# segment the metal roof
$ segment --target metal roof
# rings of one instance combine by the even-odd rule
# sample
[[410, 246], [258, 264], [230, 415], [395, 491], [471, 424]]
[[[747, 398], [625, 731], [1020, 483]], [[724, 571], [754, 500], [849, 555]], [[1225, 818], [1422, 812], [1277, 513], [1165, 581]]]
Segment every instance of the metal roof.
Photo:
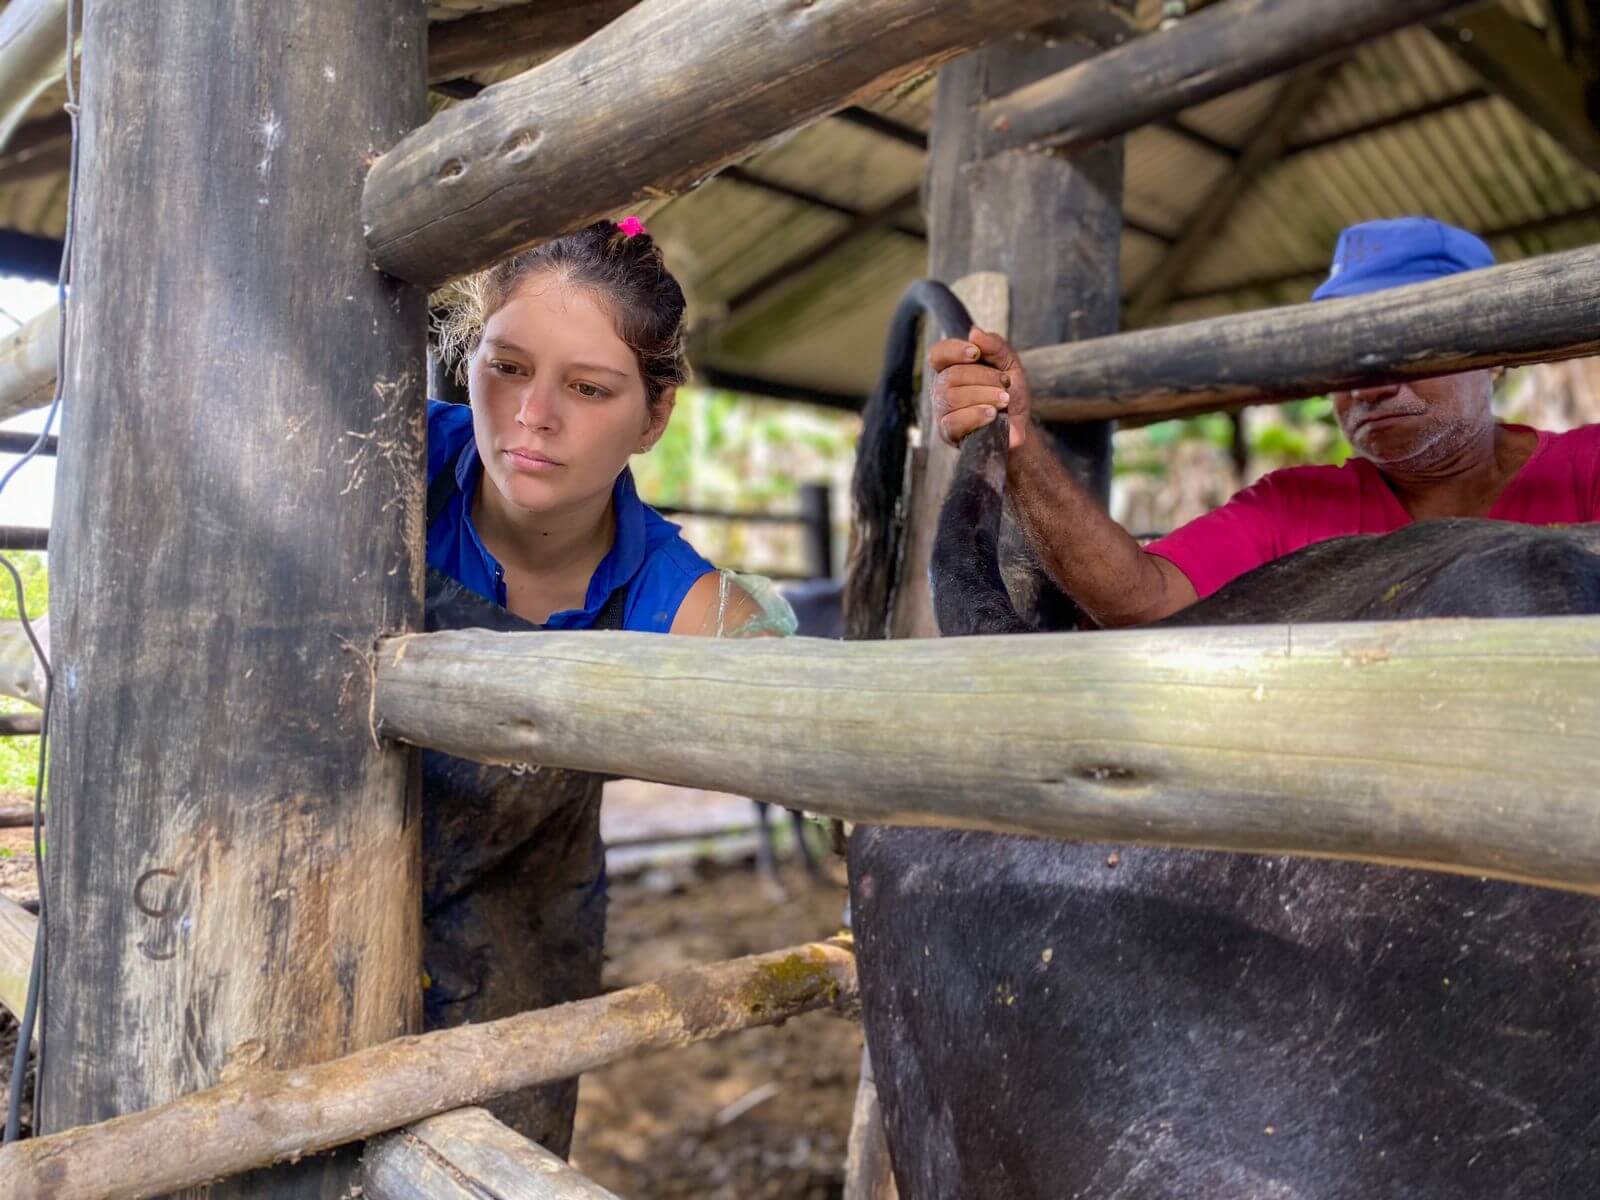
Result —
[[[1319, 278], [1340, 227], [1363, 218], [1428, 213], [1484, 233], [1503, 260], [1600, 241], [1600, 174], [1485, 83], [1432, 31], [1415, 27], [1364, 47], [1346, 59], [1292, 132], [1287, 151], [1253, 182], [1153, 320], [1166, 322], [1303, 300]], [[847, 112], [794, 131], [691, 193], [655, 204], [645, 215], [690, 295], [696, 364], [708, 377], [749, 376], [806, 391], [860, 396], [872, 385], [889, 312], [905, 283], [925, 270], [924, 228], [915, 195], [922, 179], [934, 79], [924, 75]], [[1280, 77], [1208, 102], [1128, 137], [1122, 270], [1123, 296], [1131, 298], [1183, 235], [1210, 190], [1228, 177], [1255, 129], [1273, 112], [1286, 81]], [[59, 237], [64, 223], [65, 179], [60, 172], [9, 182], [0, 172], [0, 228]], [[1561, 62], [1552, 6], [1573, 0], [1501, 0], [1505, 10], [1549, 40], [1552, 61]], [[429, 14], [440, 21], [515, 4], [515, 0], [435, 0]], [[1152, 31], [1160, 16], [1161, 0], [1138, 0], [1137, 22]], [[482, 84], [526, 68], [528, 59], [473, 76]], [[60, 90], [40, 99], [37, 116], [60, 110]]]

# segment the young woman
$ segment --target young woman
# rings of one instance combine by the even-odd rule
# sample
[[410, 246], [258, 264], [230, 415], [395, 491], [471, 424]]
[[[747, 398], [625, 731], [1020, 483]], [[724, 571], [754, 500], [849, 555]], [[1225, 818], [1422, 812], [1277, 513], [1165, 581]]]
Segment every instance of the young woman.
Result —
[[[647, 452], [664, 433], [685, 371], [683, 344], [684, 296], [649, 235], [632, 219], [601, 223], [506, 260], [456, 288], [442, 341], [464, 365], [470, 405], [428, 404], [427, 628], [600, 629], [715, 635], [786, 631], [783, 610], [770, 613], [690, 547], [676, 528], [640, 501], [627, 465], [633, 454]], [[428, 1028], [483, 1021], [599, 993], [605, 919], [604, 849], [599, 836], [600, 779], [570, 772], [509, 770], [428, 753], [423, 756], [425, 1014]], [[564, 1155], [570, 1142], [576, 1081], [526, 1091], [490, 1107], [525, 1135]]]
[[649, 451], [665, 431], [686, 372], [683, 343], [684, 294], [637, 218], [617, 224], [602, 222], [509, 259], [458, 286], [443, 341], [465, 364], [471, 405], [429, 404], [429, 565], [532, 624], [564, 630], [600, 628], [609, 603], [619, 616], [609, 626], [644, 632], [724, 633], [761, 618], [761, 610], [743, 590], [727, 588], [711, 564], [695, 552], [674, 527], [639, 500], [627, 464], [632, 455]]

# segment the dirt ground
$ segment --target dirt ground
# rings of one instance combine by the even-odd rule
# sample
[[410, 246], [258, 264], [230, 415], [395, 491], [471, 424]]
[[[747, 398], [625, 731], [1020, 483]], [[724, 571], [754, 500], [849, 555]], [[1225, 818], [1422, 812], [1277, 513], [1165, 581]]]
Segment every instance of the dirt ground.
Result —
[[[572, 1159], [582, 1170], [626, 1200], [826, 1200], [842, 1196], [845, 1150], [861, 1051], [860, 1027], [851, 1021], [817, 1013], [776, 1028], [756, 1029], [716, 1042], [621, 1062], [583, 1078]], [[811, 881], [789, 849], [780, 862], [779, 879], [788, 896], [779, 900], [758, 883], [744, 841], [729, 847], [730, 861], [685, 855], [683, 846], [651, 867], [630, 850], [626, 873], [613, 878], [605, 987], [615, 989], [650, 980], [678, 969], [831, 936], [839, 930], [845, 894], [840, 860], [825, 855], [822, 880]], [[0, 829], [0, 893], [21, 903], [35, 896], [30, 830]], [[672, 800], [631, 794], [607, 823], [609, 835], [621, 837], [657, 823]], [[16, 1024], [0, 1012], [0, 1112], [15, 1046]], [[729, 805], [717, 817], [745, 816], [746, 810]]]

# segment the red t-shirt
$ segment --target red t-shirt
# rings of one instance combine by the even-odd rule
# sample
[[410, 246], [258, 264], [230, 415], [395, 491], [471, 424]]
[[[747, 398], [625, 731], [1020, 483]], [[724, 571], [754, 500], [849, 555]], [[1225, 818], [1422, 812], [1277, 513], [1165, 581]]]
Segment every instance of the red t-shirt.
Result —
[[[1147, 546], [1145, 550], [1169, 560], [1185, 574], [1202, 598], [1254, 568], [1313, 543], [1340, 536], [1391, 532], [1413, 521], [1373, 464], [1355, 457], [1342, 466], [1313, 466], [1282, 469], [1268, 474], [1221, 506]], [[1542, 525], [1600, 521], [1600, 425], [1590, 425], [1561, 434], [1537, 431], [1538, 442], [1531, 456], [1499, 495], [1487, 518]]]

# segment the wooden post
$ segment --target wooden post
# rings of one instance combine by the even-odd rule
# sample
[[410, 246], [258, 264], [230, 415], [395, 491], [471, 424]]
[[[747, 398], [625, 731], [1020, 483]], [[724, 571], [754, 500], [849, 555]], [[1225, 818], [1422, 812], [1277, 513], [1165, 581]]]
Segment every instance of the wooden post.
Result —
[[[1123, 152], [1121, 140], [1110, 141], [1071, 158], [1023, 148], [985, 158], [988, 135], [980, 110], [988, 102], [1092, 58], [1116, 38], [1115, 21], [1073, 24], [1070, 18], [1050, 27], [1051, 41], [1023, 34], [950, 64], [940, 74], [930, 146], [928, 181], [931, 274], [950, 280], [974, 271], [999, 271], [1009, 282], [1010, 340], [1018, 348], [1074, 341], [1115, 331], [1118, 322]], [[1058, 452], [1102, 502], [1109, 496], [1111, 425], [1101, 422], [1051, 430]], [[1019, 586], [1012, 598], [1024, 619], [1036, 619], [1042, 606], [1052, 624], [1065, 620], [1065, 600], [1052, 590]], [[1008, 566], [1031, 560], [1020, 535], [1008, 519], [1001, 552]], [[1007, 581], [1037, 583], [1026, 573], [1010, 569]]]
[[555, 1154], [510, 1129], [482, 1108], [465, 1108], [430, 1118], [368, 1146], [364, 1156], [362, 1195], [368, 1200], [483, 1200], [484, 1196], [510, 1200], [618, 1200], [615, 1194], [593, 1182]]
[[[358, 213], [367, 163], [425, 117], [423, 6], [408, 0], [91, 3], [86, 10], [81, 160], [66, 389], [68, 419], [58, 479], [51, 604], [55, 627], [42, 1128], [56, 1131], [161, 1104], [241, 1070], [317, 1062], [411, 1031], [420, 1021], [420, 884], [414, 758], [372, 732], [370, 650], [377, 635], [421, 625], [425, 296], [372, 269]], [[355, 1180], [349, 1155], [307, 1161], [209, 1195], [329, 1196]]]
[[828, 484], [805, 484], [799, 488], [800, 508], [804, 521], [807, 569], [812, 578], [831, 579], [834, 572], [831, 489]]

